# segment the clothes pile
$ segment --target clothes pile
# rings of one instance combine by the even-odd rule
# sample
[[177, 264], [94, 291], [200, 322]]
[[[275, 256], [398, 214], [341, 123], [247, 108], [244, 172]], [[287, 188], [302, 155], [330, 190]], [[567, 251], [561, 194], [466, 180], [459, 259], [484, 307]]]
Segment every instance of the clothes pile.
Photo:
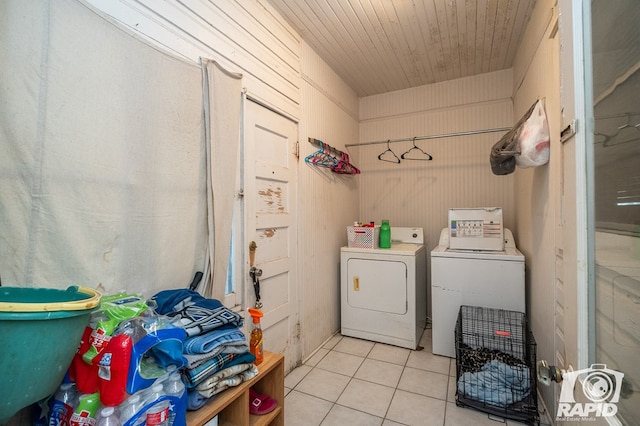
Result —
[[523, 400], [531, 393], [530, 369], [518, 358], [500, 351], [483, 348], [473, 349], [465, 345], [461, 352], [461, 374], [458, 380], [457, 387], [458, 394], [468, 398], [498, 407], [506, 407]]
[[151, 298], [157, 304], [156, 312], [173, 318], [174, 322], [186, 330], [187, 336], [183, 348], [184, 356], [187, 360], [187, 366], [182, 372], [188, 390], [187, 409], [196, 411], [225, 389], [239, 384], [254, 377], [258, 374], [254, 355], [250, 353], [247, 341], [242, 331], [243, 319], [241, 315], [227, 308], [218, 300], [205, 298], [195, 291], [184, 289], [161, 291]]

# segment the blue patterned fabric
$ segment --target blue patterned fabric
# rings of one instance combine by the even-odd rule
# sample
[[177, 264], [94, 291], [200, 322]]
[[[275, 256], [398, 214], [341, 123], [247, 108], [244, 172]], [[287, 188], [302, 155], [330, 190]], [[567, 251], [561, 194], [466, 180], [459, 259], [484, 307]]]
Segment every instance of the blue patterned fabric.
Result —
[[500, 407], [505, 407], [522, 400], [529, 395], [530, 391], [529, 368], [523, 365], [511, 366], [495, 359], [483, 366], [480, 372], [467, 372], [462, 374], [457, 385], [458, 392], [467, 397], [488, 404]]
[[256, 358], [253, 354], [247, 352], [243, 354], [223, 353], [217, 355], [206, 362], [194, 368], [187, 368], [183, 374], [187, 380], [187, 388], [193, 388], [197, 386], [212, 375], [225, 368], [242, 363], [254, 363]]
[[186, 354], [202, 354], [212, 352], [222, 346], [229, 344], [241, 342], [246, 342], [245, 336], [236, 326], [228, 327], [224, 326], [196, 336], [187, 338], [184, 343], [183, 348], [183, 352]]
[[243, 326], [244, 320], [241, 315], [227, 308], [218, 300], [205, 298], [195, 291], [186, 289], [163, 290], [152, 297], [152, 299], [157, 305], [156, 312], [179, 320], [179, 324], [183, 327], [189, 336], [196, 336], [226, 325], [231, 325], [240, 328]]

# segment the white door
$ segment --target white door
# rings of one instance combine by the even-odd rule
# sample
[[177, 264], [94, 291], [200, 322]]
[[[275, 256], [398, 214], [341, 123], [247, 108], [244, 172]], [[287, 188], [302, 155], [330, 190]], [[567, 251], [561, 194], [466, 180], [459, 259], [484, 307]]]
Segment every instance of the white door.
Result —
[[262, 271], [259, 280], [263, 315], [262, 324], [265, 350], [284, 354], [287, 371], [301, 358], [298, 332], [299, 310], [297, 281], [297, 192], [296, 188], [297, 176], [297, 125], [292, 121], [251, 101], [245, 101], [244, 165], [245, 169], [245, 213], [246, 227], [244, 248], [248, 262], [246, 281], [246, 307], [253, 307], [255, 303], [254, 286], [248, 272], [251, 266], [250, 243], [256, 243], [254, 266]]

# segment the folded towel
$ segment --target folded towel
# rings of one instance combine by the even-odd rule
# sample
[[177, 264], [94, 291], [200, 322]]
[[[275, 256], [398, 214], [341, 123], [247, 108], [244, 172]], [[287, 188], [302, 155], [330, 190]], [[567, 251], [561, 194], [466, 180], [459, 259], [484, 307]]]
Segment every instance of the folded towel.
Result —
[[249, 351], [249, 346], [246, 341], [242, 342], [232, 342], [217, 347], [206, 353], [198, 354], [185, 354], [183, 355], [187, 362], [188, 368], [194, 368], [204, 363], [208, 360], [223, 352], [228, 353], [242, 354]]
[[228, 367], [221, 370], [212, 375], [202, 382], [196, 387], [196, 390], [203, 391], [213, 388], [221, 381], [226, 378], [236, 375], [245, 371], [251, 368], [255, 364], [251, 363], [242, 363], [232, 366]]
[[245, 335], [236, 327], [232, 326], [224, 326], [186, 339], [183, 346], [183, 352], [186, 354], [205, 354], [227, 344], [236, 343], [246, 343]]
[[[196, 390], [189, 390], [187, 393], [187, 410], [192, 411], [197, 410], [201, 408], [212, 400], [214, 400], [216, 395], [220, 393], [230, 387], [229, 385], [221, 385], [219, 389], [211, 392], [211, 396], [205, 396], [200, 392]], [[242, 383], [238, 379], [238, 384]]]
[[522, 400], [530, 394], [530, 373], [529, 368], [523, 365], [511, 366], [494, 359], [483, 366], [480, 372], [469, 372], [463, 373], [458, 381], [457, 386], [458, 392], [465, 397], [499, 407], [505, 407]]
[[[159, 314], [168, 315], [196, 302], [206, 303], [208, 308], [213, 309], [223, 306], [219, 300], [215, 299], [206, 299], [197, 292], [192, 290], [184, 289], [173, 289], [171, 290], [165, 290], [155, 294], [151, 299], [158, 305], [155, 309]], [[202, 302], [204, 298], [207, 302]]]
[[230, 387], [236, 386], [258, 375], [258, 368], [253, 364], [249, 364], [250, 367], [239, 373], [222, 379], [218, 381], [212, 386], [202, 389], [197, 388], [196, 391], [206, 398], [209, 398], [217, 394]]
[[215, 299], [209, 299], [205, 298], [195, 291], [185, 289], [163, 290], [152, 297], [152, 299], [157, 305], [156, 311], [161, 314], [176, 318], [177, 322], [184, 328], [189, 336], [195, 336], [225, 325], [230, 324], [239, 328], [243, 326], [243, 317], [239, 314], [223, 306], [221, 302]]
[[184, 373], [187, 388], [194, 388], [210, 376], [223, 369], [241, 363], [251, 363], [255, 362], [255, 356], [249, 352], [242, 353], [244, 354], [224, 353], [220, 354], [203, 364], [191, 369], [187, 368]]
[[199, 392], [195, 390], [189, 390], [187, 393], [187, 410], [192, 411], [199, 409], [208, 403], [213, 397], [210, 398], [206, 397]]
[[209, 376], [224, 368], [237, 354], [225, 353], [221, 353], [208, 360], [204, 363], [194, 368], [188, 368], [184, 370], [183, 375], [186, 379], [186, 384], [187, 388], [193, 388]]

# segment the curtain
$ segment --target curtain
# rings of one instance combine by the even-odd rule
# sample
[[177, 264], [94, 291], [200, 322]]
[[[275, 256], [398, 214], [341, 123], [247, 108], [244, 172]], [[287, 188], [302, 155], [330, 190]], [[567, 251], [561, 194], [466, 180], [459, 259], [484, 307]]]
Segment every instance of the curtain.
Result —
[[[69, 284], [93, 287], [109, 293], [122, 289], [150, 294], [161, 289], [187, 286], [196, 271], [203, 271], [207, 262], [207, 249], [210, 245], [207, 231], [207, 161], [203, 119], [202, 68], [157, 50], [76, 0], [8, 0], [0, 2], [0, 277], [3, 285], [66, 288]], [[217, 155], [218, 133], [212, 133], [213, 155]], [[221, 171], [213, 170], [214, 181]]]
[[208, 243], [208, 262], [205, 270], [201, 293], [217, 299], [223, 299], [228, 277], [232, 238], [234, 205], [236, 194], [236, 180], [238, 176], [242, 99], [242, 75], [227, 71], [214, 61], [201, 58], [203, 75], [203, 83], [207, 171]]

